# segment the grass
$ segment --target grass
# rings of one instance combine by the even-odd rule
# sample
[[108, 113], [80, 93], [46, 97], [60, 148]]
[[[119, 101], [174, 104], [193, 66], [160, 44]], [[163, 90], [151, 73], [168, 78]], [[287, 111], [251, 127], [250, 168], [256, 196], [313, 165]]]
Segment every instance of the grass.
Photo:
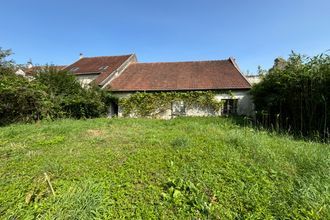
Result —
[[[229, 119], [221, 118], [178, 118], [173, 120], [125, 119], [66, 120], [26, 125], [16, 125], [0, 128], [0, 219], [116, 219], [121, 218], [156, 219], [188, 219], [192, 218], [217, 219], [330, 219], [330, 166], [329, 145], [304, 141], [239, 126]], [[43, 173], [48, 175], [56, 195], [53, 195]]]

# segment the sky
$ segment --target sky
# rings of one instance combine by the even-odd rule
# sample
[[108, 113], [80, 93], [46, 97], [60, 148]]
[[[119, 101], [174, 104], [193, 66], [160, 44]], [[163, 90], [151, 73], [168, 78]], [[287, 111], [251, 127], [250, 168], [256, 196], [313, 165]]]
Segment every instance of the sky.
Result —
[[330, 0], [279, 0], [275, 1], [265, 0], [129, 0], [121, 1], [99, 0], [0, 0], [0, 48], [13, 50], [12, 58], [19, 64], [25, 64], [30, 58], [33, 63], [41, 65], [45, 64], [64, 65], [72, 63], [79, 58], [79, 53], [83, 53], [85, 57], [94, 56], [121, 55], [135, 53], [139, 62], [193, 61], [226, 59], [234, 57], [242, 70], [251, 74], [256, 73], [258, 65], [266, 69], [271, 67], [275, 58], [280, 56], [286, 58], [293, 51], [311, 56], [323, 53], [330, 49]]

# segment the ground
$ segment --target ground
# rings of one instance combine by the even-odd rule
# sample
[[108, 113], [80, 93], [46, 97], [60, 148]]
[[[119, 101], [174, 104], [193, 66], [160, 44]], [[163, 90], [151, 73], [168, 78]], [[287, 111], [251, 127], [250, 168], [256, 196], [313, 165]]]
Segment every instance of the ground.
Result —
[[[326, 144], [296, 140], [289, 136], [260, 131], [238, 124], [236, 119], [215, 118], [179, 118], [172, 120], [126, 119], [63, 120], [52, 122], [44, 121], [36, 124], [24, 125], [16, 125], [0, 128], [0, 219], [110, 219], [125, 218], [162, 219], [188, 219], [192, 218], [211, 219], [306, 219], [330, 219], [330, 173], [329, 145]], [[53, 195], [50, 185], [55, 190]], [[49, 183], [45, 180], [48, 175]]]

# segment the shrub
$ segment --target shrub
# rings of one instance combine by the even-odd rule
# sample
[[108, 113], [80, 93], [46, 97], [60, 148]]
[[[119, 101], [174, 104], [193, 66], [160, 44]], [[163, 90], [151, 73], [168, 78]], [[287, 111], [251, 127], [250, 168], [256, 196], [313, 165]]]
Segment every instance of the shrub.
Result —
[[1, 66], [0, 71], [0, 125], [4, 125], [16, 122], [30, 122], [42, 119], [46, 117], [54, 119], [67, 117], [78, 118], [90, 118], [99, 117], [106, 114], [108, 105], [115, 100], [111, 94], [97, 87], [92, 86], [88, 88], [83, 88], [75, 78], [75, 76], [66, 71], [59, 71], [54, 67], [50, 66], [40, 69], [35, 75], [35, 80], [29, 80], [21, 76], [14, 75], [14, 68]]
[[56, 107], [57, 117], [89, 118], [99, 117], [107, 113], [107, 109], [108, 99], [109, 95], [97, 87], [94, 86], [83, 88], [73, 75], [66, 71], [62, 70], [58, 70], [51, 66], [39, 70], [36, 76], [36, 80], [46, 86], [48, 92], [51, 96]]
[[26, 79], [22, 77], [11, 74], [0, 75], [0, 125], [3, 125], [15, 122], [23, 121], [24, 122], [30, 122], [34, 120], [38, 120], [44, 118], [53, 114], [53, 104], [50, 97], [46, 91], [46, 87], [37, 82], [30, 82]]
[[270, 69], [261, 82], [253, 87], [252, 93], [258, 114], [257, 117], [265, 126], [270, 126], [285, 130], [291, 130], [295, 133], [307, 136], [320, 136], [323, 138], [328, 138], [329, 134], [330, 112], [329, 108], [330, 104], [330, 56], [326, 55], [321, 55], [311, 58], [306, 57], [299, 55], [293, 53], [286, 62], [285, 61], [277, 59], [273, 68]]
[[60, 97], [59, 102], [60, 107], [64, 116], [68, 117], [79, 118], [92, 118], [99, 117], [105, 114], [106, 113], [106, 109], [104, 104], [101, 100], [101, 98], [99, 94], [95, 94], [95, 96], [93, 96], [87, 92], [85, 94], [73, 95], [68, 96], [64, 97]]

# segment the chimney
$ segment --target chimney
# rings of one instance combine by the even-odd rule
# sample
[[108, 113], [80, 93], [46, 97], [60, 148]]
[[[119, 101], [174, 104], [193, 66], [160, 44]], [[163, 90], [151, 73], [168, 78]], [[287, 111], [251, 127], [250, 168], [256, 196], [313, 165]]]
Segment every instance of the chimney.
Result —
[[82, 59], [84, 57], [82, 52], [81, 54], [80, 52], [79, 57], [79, 59]]

